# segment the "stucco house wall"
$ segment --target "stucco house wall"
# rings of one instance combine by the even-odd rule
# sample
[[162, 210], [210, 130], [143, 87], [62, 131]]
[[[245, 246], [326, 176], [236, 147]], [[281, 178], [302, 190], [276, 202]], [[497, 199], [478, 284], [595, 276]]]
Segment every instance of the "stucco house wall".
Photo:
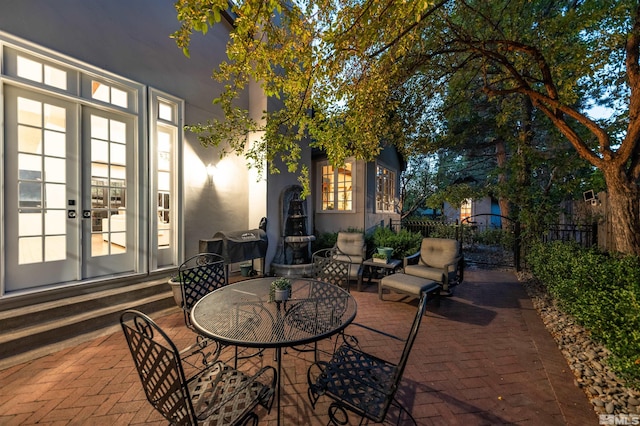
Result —
[[[30, 0], [26, 1], [4, 1], [0, 15], [0, 30], [4, 33], [68, 57], [179, 98], [185, 101], [183, 124], [194, 124], [222, 116], [219, 108], [212, 104], [212, 99], [221, 92], [222, 86], [211, 78], [212, 71], [225, 56], [225, 46], [229, 37], [230, 24], [223, 22], [215, 27], [205, 36], [193, 34], [190, 58], [186, 58], [169, 35], [179, 27], [172, 1], [150, 0], [112, 0], [106, 1], [64, 0], [58, 1]], [[220, 150], [216, 148], [204, 148], [193, 134], [184, 132], [184, 144], [180, 147], [182, 158], [178, 171], [181, 190], [177, 201], [180, 205], [180, 253], [177, 262], [198, 252], [198, 239], [211, 237], [215, 232], [257, 228], [260, 218], [267, 215], [266, 181], [257, 182], [243, 157], [230, 156], [220, 159]], [[266, 104], [260, 88], [246, 93], [239, 101], [240, 107], [259, 109], [259, 115]], [[209, 164], [215, 166], [213, 178], [209, 179], [204, 168]], [[140, 156], [148, 149], [148, 139], [140, 142]], [[148, 211], [140, 211], [142, 215], [154, 214], [154, 207], [145, 201]], [[144, 218], [141, 217], [140, 232], [146, 233]], [[141, 246], [140, 257], [148, 255]], [[142, 187], [146, 182], [135, 182]]]
[[321, 155], [314, 157], [313, 175], [314, 179], [313, 190], [313, 201], [316, 232], [320, 233], [327, 232], [335, 232], [350, 229], [357, 229], [369, 232], [377, 226], [387, 223], [390, 218], [400, 219], [400, 211], [393, 213], [376, 211], [376, 168], [378, 164], [395, 172], [395, 199], [397, 204], [399, 197], [400, 174], [404, 167], [402, 160], [394, 147], [386, 146], [375, 161], [367, 162], [357, 159], [355, 170], [355, 181], [354, 206], [353, 211], [346, 212], [340, 211], [322, 211], [321, 204], [321, 195], [319, 177], [319, 164], [327, 159]]
[[[184, 101], [184, 110], [179, 125], [201, 123], [213, 118], [221, 118], [221, 111], [211, 103], [223, 87], [211, 78], [211, 72], [225, 57], [225, 46], [229, 38], [230, 24], [224, 21], [210, 30], [206, 36], [193, 34], [189, 58], [185, 57], [169, 35], [179, 27], [173, 3], [154, 0], [113, 0], [105, 1], [67, 0], [4, 0], [0, 17], [0, 32], [27, 44], [68, 58], [70, 63], [80, 63], [130, 81], [144, 88], [145, 97], [153, 89]], [[156, 214], [153, 197], [147, 186], [148, 162], [136, 163], [138, 182], [133, 182], [142, 198], [135, 210], [140, 245], [136, 247], [137, 269], [129, 273], [139, 276], [177, 267], [181, 261], [197, 253], [200, 239], [209, 238], [219, 231], [233, 231], [257, 228], [262, 217], [268, 217], [267, 234], [270, 242], [265, 265], [270, 264], [277, 251], [281, 236], [280, 221], [280, 196], [284, 188], [297, 183], [297, 176], [286, 172], [286, 168], [280, 168], [281, 174], [264, 174], [260, 180], [247, 166], [245, 158], [232, 156], [220, 159], [220, 148], [204, 148], [193, 134], [184, 131], [182, 144], [178, 148], [180, 161], [176, 170], [179, 189], [173, 202], [177, 205], [178, 253], [174, 264], [156, 269], [150, 261], [154, 246], [145, 242], [152, 237], [153, 231], [149, 229], [149, 218]], [[375, 212], [375, 183], [376, 163], [357, 161], [355, 165], [354, 211], [347, 213], [323, 213], [318, 211], [316, 169], [312, 168], [312, 194], [307, 205], [309, 216], [307, 227], [309, 231], [333, 231], [350, 228], [368, 229], [391, 216]], [[258, 85], [254, 83], [238, 101], [238, 105], [249, 110], [256, 119], [262, 116], [262, 111], [278, 109], [279, 102], [266, 98]], [[403, 162], [393, 149], [386, 148], [378, 158], [382, 165], [395, 169], [398, 181]], [[140, 158], [149, 157], [150, 129], [142, 129], [138, 141]], [[305, 146], [301, 164], [312, 164], [312, 150]], [[213, 176], [207, 176], [207, 165], [213, 165]]]

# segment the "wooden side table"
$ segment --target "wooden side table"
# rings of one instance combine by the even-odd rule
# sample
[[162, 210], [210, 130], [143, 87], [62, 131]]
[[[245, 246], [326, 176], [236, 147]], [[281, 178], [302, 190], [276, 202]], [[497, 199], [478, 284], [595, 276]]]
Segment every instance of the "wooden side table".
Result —
[[363, 272], [361, 276], [359, 276], [357, 290], [361, 292], [362, 286], [362, 280], [364, 275], [368, 275], [368, 279], [367, 284], [371, 284], [372, 275], [376, 272], [380, 272], [384, 276], [392, 274], [402, 267], [402, 260], [396, 259], [391, 259], [387, 261], [387, 263], [374, 262], [374, 258], [369, 258], [363, 262]]

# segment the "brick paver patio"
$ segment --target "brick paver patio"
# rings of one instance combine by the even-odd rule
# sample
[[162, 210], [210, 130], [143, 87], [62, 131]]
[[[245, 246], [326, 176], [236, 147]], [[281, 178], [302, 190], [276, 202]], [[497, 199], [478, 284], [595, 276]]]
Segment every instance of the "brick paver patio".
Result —
[[[454, 297], [443, 299], [439, 305], [430, 303], [406, 370], [399, 394], [403, 403], [415, 417], [419, 425], [598, 425], [598, 419], [582, 391], [575, 386], [573, 377], [553, 340], [544, 327], [524, 290], [511, 272], [467, 270], [465, 283], [457, 288]], [[146, 401], [121, 331], [0, 371], [0, 425], [86, 425], [166, 424]], [[326, 399], [313, 411], [307, 398], [306, 373], [312, 354], [289, 351], [283, 357], [283, 409], [285, 425], [323, 425], [327, 423]], [[375, 285], [370, 285], [361, 292], [352, 291], [358, 302], [358, 322], [405, 336], [416, 308], [416, 301], [399, 295], [389, 295], [385, 301], [378, 301]], [[179, 346], [188, 344], [192, 336], [184, 326], [181, 313], [176, 309], [156, 319]], [[263, 357], [254, 357], [242, 364], [241, 368], [252, 369], [263, 363], [273, 363], [273, 351], [268, 350]], [[275, 410], [268, 414], [258, 411], [263, 425], [275, 425]], [[385, 346], [371, 349], [387, 356], [402, 349]]]

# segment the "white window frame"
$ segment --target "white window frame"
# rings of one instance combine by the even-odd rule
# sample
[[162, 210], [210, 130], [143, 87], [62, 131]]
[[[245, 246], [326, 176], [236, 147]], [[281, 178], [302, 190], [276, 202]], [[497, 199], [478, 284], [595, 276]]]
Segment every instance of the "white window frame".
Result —
[[[325, 183], [325, 167], [331, 167], [331, 164], [327, 161], [318, 162], [318, 173], [319, 177], [318, 182], [318, 211], [325, 213], [347, 213], [355, 211], [355, 190], [354, 190], [356, 179], [356, 162], [354, 158], [345, 159], [344, 166], [333, 167], [332, 192], [333, 199], [324, 199], [327, 192], [324, 187]], [[350, 179], [351, 185], [347, 190], [343, 190], [340, 184], [340, 180], [341, 170], [345, 170], [347, 165], [349, 165], [351, 174]], [[338, 208], [326, 208], [331, 201], [333, 206], [338, 206]], [[348, 190], [350, 198], [344, 196]], [[348, 202], [349, 208], [344, 208]]]
[[[150, 216], [150, 223], [151, 271], [160, 270], [168, 266], [177, 265], [183, 251], [182, 240], [177, 237], [185, 232], [182, 217], [183, 194], [180, 190], [182, 183], [182, 171], [179, 165], [182, 157], [184, 112], [184, 101], [156, 89], [150, 88], [149, 93], [150, 112], [149, 116], [150, 134], [149, 164], [151, 188], [150, 195], [150, 214], [155, 209], [157, 214]], [[170, 203], [169, 208], [164, 212], [170, 214], [168, 231], [170, 236], [167, 244], [160, 240], [161, 227], [159, 214], [158, 197], [162, 191], [159, 187], [159, 172], [169, 172], [169, 195]], [[169, 170], [159, 170], [158, 157], [159, 144], [158, 135], [159, 130], [172, 134], [169, 164]], [[171, 109], [171, 117], [160, 117], [160, 104], [167, 106]]]
[[382, 164], [378, 163], [376, 165], [376, 212], [383, 213], [396, 213], [396, 180], [397, 172], [394, 170]]
[[[0, 93], [3, 86], [8, 84], [19, 87], [26, 87], [44, 94], [59, 97], [83, 107], [87, 106], [133, 117], [136, 121], [135, 136], [138, 146], [136, 159], [132, 164], [136, 171], [137, 179], [137, 194], [134, 215], [138, 220], [135, 236], [139, 253], [148, 253], [137, 257], [132, 275], [177, 266], [184, 249], [182, 239], [173, 237], [172, 263], [158, 267], [156, 251], [152, 247], [157, 247], [157, 220], [152, 224], [150, 218], [157, 216], [157, 191], [150, 191], [150, 183], [157, 185], [155, 176], [149, 174], [152, 167], [156, 165], [155, 136], [151, 131], [158, 123], [175, 126], [176, 134], [173, 158], [172, 201], [174, 209], [172, 213], [174, 235], [183, 235], [184, 228], [182, 210], [183, 200], [181, 160], [183, 153], [184, 100], [170, 96], [145, 85], [108, 72], [73, 58], [65, 57], [57, 53], [4, 33], [0, 31]], [[169, 120], [159, 119], [148, 112], [157, 109], [158, 98], [162, 102], [176, 105], [174, 117]], [[18, 72], [18, 56], [42, 65], [42, 72], [31, 75]], [[91, 94], [91, 87], [97, 83], [109, 88], [110, 94], [108, 99], [96, 99]], [[4, 262], [0, 258], [0, 297], [4, 292]], [[5, 249], [4, 220], [0, 227], [0, 248]], [[114, 94], [126, 95], [126, 102], [117, 102]], [[3, 134], [0, 132], [0, 154], [3, 153]], [[0, 217], [3, 216], [3, 198], [0, 196]], [[57, 78], [63, 75], [66, 80], [47, 77], [52, 71]], [[149, 246], [149, 238], [153, 239], [156, 244]], [[0, 175], [0, 185], [5, 183]]]
[[459, 218], [460, 222], [462, 222], [473, 215], [473, 202], [471, 198], [463, 200], [463, 201], [460, 206], [460, 211]]

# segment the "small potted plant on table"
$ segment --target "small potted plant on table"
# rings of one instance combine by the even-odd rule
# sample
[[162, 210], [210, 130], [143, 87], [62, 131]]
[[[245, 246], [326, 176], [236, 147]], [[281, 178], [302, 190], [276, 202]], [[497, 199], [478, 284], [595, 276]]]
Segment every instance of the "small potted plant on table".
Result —
[[374, 264], [375, 263], [384, 263], [384, 264], [388, 263], [388, 258], [386, 254], [382, 253], [374, 253], [372, 256]]
[[274, 301], [286, 301], [290, 297], [291, 289], [291, 283], [289, 279], [282, 277], [276, 279], [271, 283], [270, 288], [269, 297], [269, 301], [273, 302]]
[[380, 254], [384, 255], [387, 261], [390, 259], [391, 259], [394, 249], [391, 247], [378, 247], [377, 249], [377, 253], [375, 254]]

